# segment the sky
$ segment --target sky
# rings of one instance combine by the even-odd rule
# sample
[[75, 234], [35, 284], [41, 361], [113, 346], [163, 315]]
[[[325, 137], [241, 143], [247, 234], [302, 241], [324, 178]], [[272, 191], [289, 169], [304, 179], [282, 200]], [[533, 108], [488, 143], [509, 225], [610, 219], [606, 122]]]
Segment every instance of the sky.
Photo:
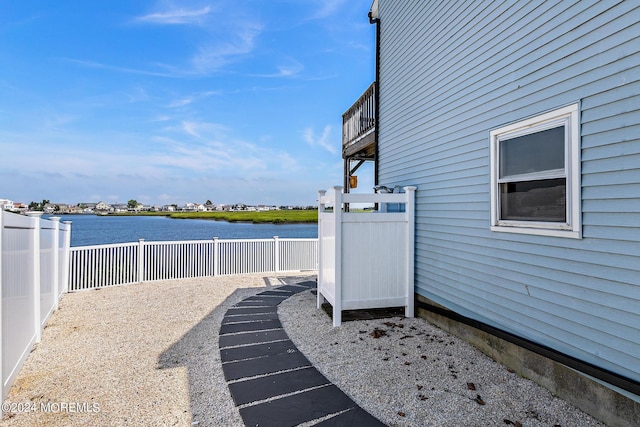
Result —
[[[94, 0], [90, 1], [0, 0], [0, 197], [24, 203], [46, 199], [54, 203], [126, 203], [130, 198], [149, 205], [197, 203], [231, 204], [316, 205], [317, 191], [342, 184], [341, 117], [375, 79], [375, 28], [366, 17], [373, 0]], [[371, 192], [374, 183], [371, 166], [359, 168], [359, 191]]]

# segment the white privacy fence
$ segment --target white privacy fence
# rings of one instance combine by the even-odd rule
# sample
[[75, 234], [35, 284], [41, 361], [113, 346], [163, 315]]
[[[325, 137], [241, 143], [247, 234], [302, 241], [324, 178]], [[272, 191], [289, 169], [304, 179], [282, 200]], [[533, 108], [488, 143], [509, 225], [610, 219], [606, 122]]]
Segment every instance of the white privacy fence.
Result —
[[37, 216], [30, 217], [8, 213], [0, 210], [0, 285], [1, 293], [0, 316], [1, 335], [0, 348], [0, 376], [2, 380], [2, 398], [4, 398], [34, 344], [40, 340], [42, 330], [53, 311], [57, 309], [59, 297], [66, 289], [68, 274], [68, 250], [70, 243], [71, 224], [67, 222], [60, 223], [59, 218], [43, 219]]
[[143, 240], [131, 243], [77, 247], [70, 248], [70, 264], [69, 291], [74, 291], [149, 281], [223, 275], [310, 270], [316, 270], [318, 261], [317, 246], [317, 239], [293, 239], [275, 237], [271, 239], [240, 239], [224, 240], [216, 238], [209, 241], [179, 241], [147, 242]]
[[318, 240], [285, 238], [228, 240], [149, 242], [142, 240], [132, 243], [77, 247], [70, 247], [71, 222], [60, 222], [59, 218], [42, 219], [38, 216], [29, 217], [0, 211], [0, 287], [1, 293], [0, 316], [0, 376], [2, 380], [2, 401], [6, 396], [10, 387], [35, 343], [40, 341], [42, 330], [51, 314], [57, 309], [60, 296], [65, 292], [99, 288], [140, 282], [222, 275], [317, 270], [318, 262]]
[[[325, 298], [333, 307], [333, 326], [339, 326], [341, 322], [341, 311], [346, 310], [404, 306], [406, 317], [414, 317], [414, 263], [415, 197], [416, 187], [404, 187], [405, 193], [395, 194], [342, 194], [342, 187], [336, 186], [329, 192], [319, 191], [319, 257], [317, 302], [319, 309]], [[350, 212], [343, 208], [350, 203], [378, 204], [379, 209], [374, 212]]]

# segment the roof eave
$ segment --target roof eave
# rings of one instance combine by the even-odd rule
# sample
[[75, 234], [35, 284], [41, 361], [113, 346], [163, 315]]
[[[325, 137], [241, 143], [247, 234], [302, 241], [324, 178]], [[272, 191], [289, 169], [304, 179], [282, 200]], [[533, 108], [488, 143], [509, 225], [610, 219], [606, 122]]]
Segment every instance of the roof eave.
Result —
[[378, 0], [374, 0], [371, 7], [368, 15], [371, 22], [377, 21], [379, 17], [378, 6]]

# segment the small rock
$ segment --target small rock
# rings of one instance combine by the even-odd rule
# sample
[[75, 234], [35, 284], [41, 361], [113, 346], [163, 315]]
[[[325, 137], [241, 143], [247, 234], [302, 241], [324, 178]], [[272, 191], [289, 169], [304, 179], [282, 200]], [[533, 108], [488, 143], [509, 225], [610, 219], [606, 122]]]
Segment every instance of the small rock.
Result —
[[386, 330], [383, 330], [376, 327], [370, 334], [373, 338], [377, 338], [376, 339], [387, 335]]

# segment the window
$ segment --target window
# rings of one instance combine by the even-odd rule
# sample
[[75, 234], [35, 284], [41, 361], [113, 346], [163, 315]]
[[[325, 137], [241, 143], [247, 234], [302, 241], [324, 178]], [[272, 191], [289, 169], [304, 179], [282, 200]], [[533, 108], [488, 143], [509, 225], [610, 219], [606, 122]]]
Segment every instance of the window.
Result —
[[491, 166], [491, 231], [512, 232], [581, 238], [579, 151], [580, 147], [578, 103], [567, 107], [497, 129], [490, 132]]

